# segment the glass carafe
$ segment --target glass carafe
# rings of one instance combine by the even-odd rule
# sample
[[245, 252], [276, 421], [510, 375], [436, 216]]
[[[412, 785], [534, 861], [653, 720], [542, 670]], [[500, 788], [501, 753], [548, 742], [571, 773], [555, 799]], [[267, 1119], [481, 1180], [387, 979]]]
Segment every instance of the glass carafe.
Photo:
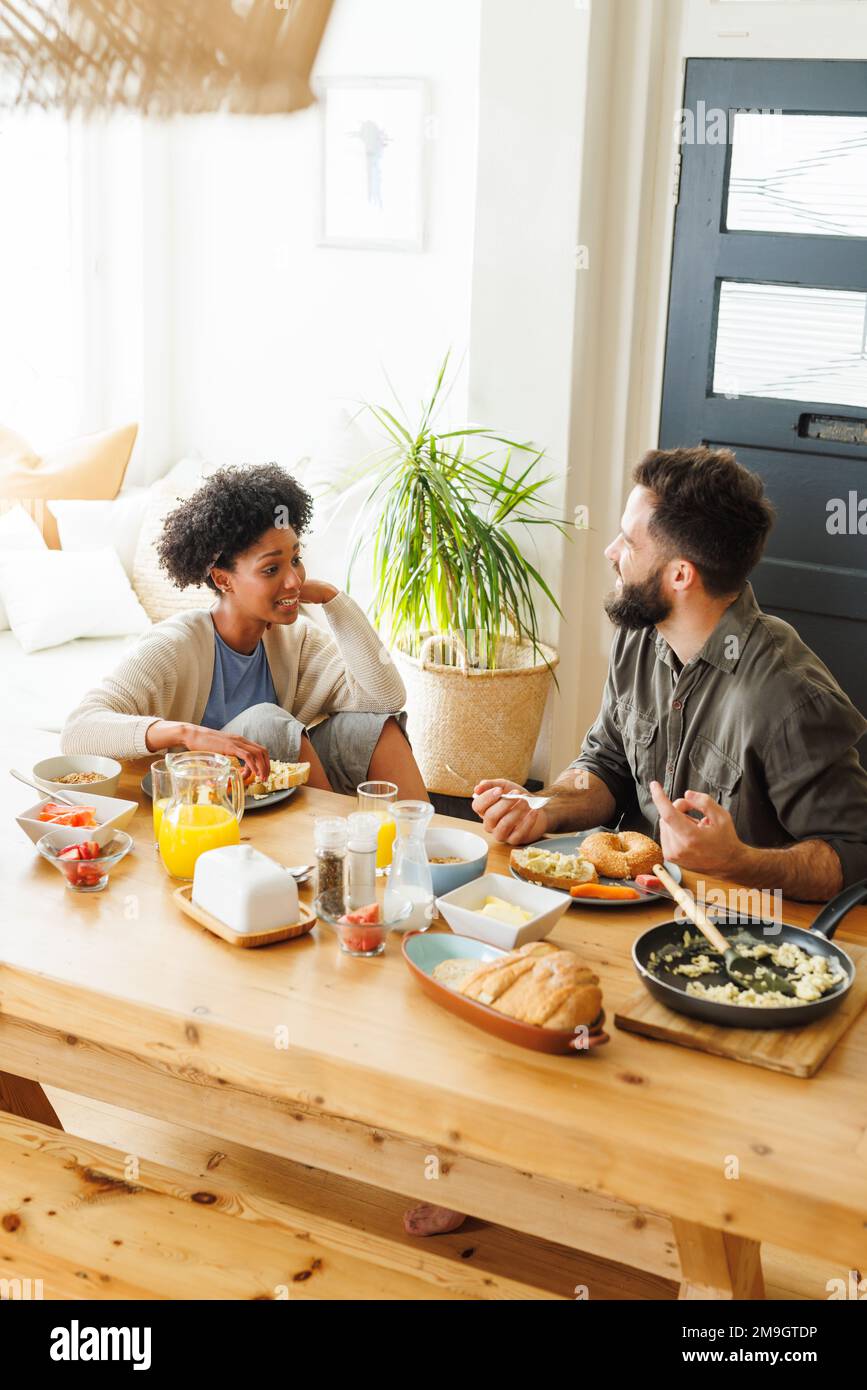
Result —
[[173, 878], [192, 880], [198, 855], [209, 849], [239, 843], [245, 793], [241, 772], [228, 758], [220, 754], [190, 752], [172, 756], [169, 770], [171, 775], [171, 796], [163, 810], [158, 842], [163, 865]]
[[425, 836], [434, 808], [428, 802], [407, 800], [393, 803], [389, 809], [397, 825], [392, 864], [384, 897], [385, 920], [392, 920], [399, 912], [402, 905], [408, 901], [412, 904], [412, 914], [396, 929], [400, 931], [426, 930], [430, 926], [434, 911], [434, 899], [431, 874], [425, 844]]

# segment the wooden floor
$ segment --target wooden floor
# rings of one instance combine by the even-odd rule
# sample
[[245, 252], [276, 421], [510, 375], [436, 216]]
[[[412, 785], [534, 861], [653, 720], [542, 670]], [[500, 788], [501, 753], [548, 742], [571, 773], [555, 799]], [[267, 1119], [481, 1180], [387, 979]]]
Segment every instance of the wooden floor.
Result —
[[[141, 1164], [156, 1165], [154, 1172], [181, 1174], [207, 1189], [215, 1210], [254, 1221], [279, 1204], [291, 1213], [292, 1240], [312, 1239], [354, 1259], [383, 1258], [382, 1274], [364, 1264], [364, 1286], [351, 1295], [337, 1280], [321, 1290], [323, 1297], [403, 1298], [572, 1299], [585, 1287], [593, 1300], [675, 1299], [677, 1281], [469, 1218], [459, 1232], [426, 1240], [405, 1236], [400, 1216], [410, 1199], [365, 1184], [223, 1141], [218, 1144], [209, 1136], [52, 1088], [45, 1088], [67, 1134], [120, 1152]], [[827, 1265], [766, 1246], [762, 1254], [768, 1298], [826, 1299]], [[82, 1275], [74, 1296], [104, 1297], [112, 1295]], [[305, 1285], [304, 1295], [316, 1297], [314, 1289]], [[126, 1296], [116, 1287], [113, 1296]], [[215, 1292], [198, 1296], [221, 1297]]]

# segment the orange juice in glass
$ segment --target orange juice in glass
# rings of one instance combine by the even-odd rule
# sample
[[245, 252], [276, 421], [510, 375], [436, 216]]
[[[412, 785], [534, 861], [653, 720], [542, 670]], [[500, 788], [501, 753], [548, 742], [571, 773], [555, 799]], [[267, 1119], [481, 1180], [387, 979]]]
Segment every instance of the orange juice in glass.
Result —
[[172, 789], [168, 803], [158, 809], [154, 803], [154, 816], [161, 815], [158, 842], [163, 865], [172, 877], [188, 880], [193, 879], [197, 858], [207, 850], [239, 843], [245, 793], [240, 771], [224, 755], [205, 753], [188, 753], [172, 755], [171, 768]]
[[172, 877], [188, 880], [193, 879], [197, 858], [206, 850], [240, 843], [239, 822], [231, 809], [220, 805], [198, 804], [174, 804], [162, 816], [159, 838], [159, 847], [164, 866]]
[[396, 784], [383, 781], [370, 781], [360, 784], [357, 789], [358, 811], [376, 814], [380, 822], [377, 837], [376, 872], [378, 877], [384, 877], [392, 862], [393, 848], [396, 831], [396, 823], [389, 813], [389, 806], [397, 800], [398, 788]]

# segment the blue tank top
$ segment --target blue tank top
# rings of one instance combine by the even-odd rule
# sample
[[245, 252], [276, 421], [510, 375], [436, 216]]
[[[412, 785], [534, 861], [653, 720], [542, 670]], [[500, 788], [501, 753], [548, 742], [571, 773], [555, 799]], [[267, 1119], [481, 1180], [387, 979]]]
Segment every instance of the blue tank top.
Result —
[[219, 730], [239, 714], [259, 703], [279, 703], [277, 697], [264, 646], [261, 640], [252, 654], [244, 654], [233, 649], [224, 642], [215, 628], [215, 660], [211, 690], [201, 722], [203, 726]]

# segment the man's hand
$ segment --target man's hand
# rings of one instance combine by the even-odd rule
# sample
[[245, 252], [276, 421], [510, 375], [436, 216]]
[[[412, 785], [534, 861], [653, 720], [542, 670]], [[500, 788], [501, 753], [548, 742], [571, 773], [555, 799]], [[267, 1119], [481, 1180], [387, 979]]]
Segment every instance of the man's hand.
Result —
[[[650, 792], [660, 817], [660, 838], [664, 858], [688, 869], [735, 879], [741, 870], [748, 849], [738, 837], [731, 815], [707, 794], [687, 790], [683, 796], [672, 803], [660, 783], [650, 782]], [[689, 812], [701, 812], [701, 819], [697, 820]]]
[[500, 842], [515, 845], [529, 844], [541, 839], [550, 829], [545, 808], [532, 812], [525, 801], [504, 799], [502, 793], [509, 791], [527, 791], [519, 784], [501, 779], [480, 781], [474, 789], [472, 808], [480, 817], [487, 832]]
[[339, 591], [334, 585], [327, 582], [313, 579], [305, 579], [299, 597], [300, 602], [306, 604], [325, 604], [335, 597]]

